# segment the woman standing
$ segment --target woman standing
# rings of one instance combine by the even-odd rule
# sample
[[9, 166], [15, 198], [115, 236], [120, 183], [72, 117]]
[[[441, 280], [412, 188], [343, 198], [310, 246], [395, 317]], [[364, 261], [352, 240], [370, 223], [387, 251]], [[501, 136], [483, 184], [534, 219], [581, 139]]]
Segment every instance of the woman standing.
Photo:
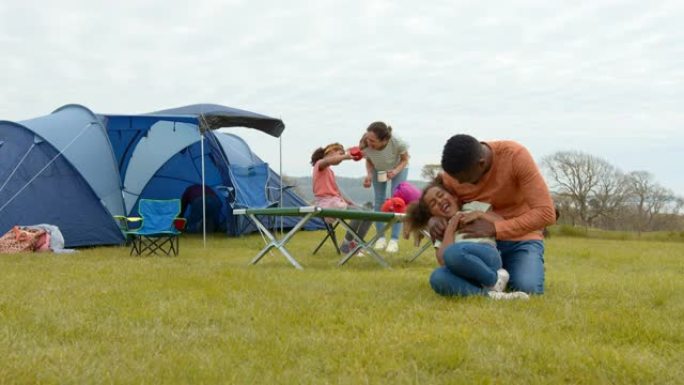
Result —
[[[392, 195], [392, 191], [402, 182], [407, 179], [408, 172], [407, 168], [409, 157], [407, 144], [392, 134], [392, 128], [383, 122], [378, 121], [370, 124], [361, 140], [360, 146], [366, 159], [367, 176], [364, 180], [364, 187], [369, 188], [372, 184], [374, 191], [374, 211], [380, 211], [384, 201]], [[389, 254], [398, 252], [398, 240], [401, 228], [401, 223], [397, 223], [392, 226], [391, 237], [388, 243], [384, 237], [379, 238], [373, 247], [377, 250], [385, 249]], [[384, 224], [376, 222], [376, 230], [381, 233], [384, 229]], [[391, 188], [388, 194], [388, 184]]]

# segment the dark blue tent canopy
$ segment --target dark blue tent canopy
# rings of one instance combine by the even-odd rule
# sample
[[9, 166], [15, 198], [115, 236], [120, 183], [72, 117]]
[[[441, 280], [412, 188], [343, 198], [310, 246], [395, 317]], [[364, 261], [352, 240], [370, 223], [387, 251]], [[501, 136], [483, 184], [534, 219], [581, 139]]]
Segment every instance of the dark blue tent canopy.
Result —
[[245, 127], [257, 129], [270, 135], [278, 138], [282, 133], [285, 127], [284, 123], [280, 120], [256, 113], [229, 107], [213, 104], [195, 104], [181, 107], [163, 110], [145, 114], [153, 116], [164, 117], [181, 118], [181, 116], [188, 116], [196, 119], [202, 129], [217, 129], [225, 127]]

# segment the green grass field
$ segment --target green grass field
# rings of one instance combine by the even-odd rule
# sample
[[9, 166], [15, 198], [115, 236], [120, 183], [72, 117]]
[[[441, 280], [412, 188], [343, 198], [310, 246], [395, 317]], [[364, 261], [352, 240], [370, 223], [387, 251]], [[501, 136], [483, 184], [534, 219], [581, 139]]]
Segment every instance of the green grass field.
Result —
[[204, 250], [200, 238], [183, 236], [180, 257], [129, 257], [127, 248], [92, 248], [72, 255], [0, 255], [0, 384], [98, 384], [102, 383], [159, 384], [474, 384], [684, 384], [684, 242], [585, 239], [555, 236], [546, 241], [546, 294], [527, 301], [496, 302], [485, 298], [442, 298], [432, 293], [427, 281], [435, 260], [427, 253], [411, 264], [403, 262], [415, 250], [404, 241], [400, 255], [389, 257], [393, 269], [383, 269], [370, 258], [355, 258], [342, 268], [336, 266], [338, 257], [328, 246], [315, 257], [309, 254], [322, 232], [299, 233], [289, 247], [306, 268], [299, 272], [275, 251], [254, 267], [247, 263], [263, 244], [259, 236], [236, 238], [212, 237]]

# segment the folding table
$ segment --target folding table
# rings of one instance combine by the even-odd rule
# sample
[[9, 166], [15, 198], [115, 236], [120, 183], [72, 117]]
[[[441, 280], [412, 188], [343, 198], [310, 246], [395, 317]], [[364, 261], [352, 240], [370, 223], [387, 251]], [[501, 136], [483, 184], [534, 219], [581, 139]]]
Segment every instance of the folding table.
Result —
[[[357, 246], [351, 250], [339, 261], [338, 265], [343, 265], [361, 249], [369, 254], [380, 264], [385, 267], [389, 267], [388, 263], [372, 248], [372, 244], [385, 233], [378, 233], [367, 242], [349, 225], [348, 220], [368, 220], [374, 222], [385, 222], [384, 230], [391, 227], [394, 223], [403, 219], [404, 214], [356, 210], [327, 209], [314, 206], [306, 206], [304, 207], [268, 208], [250, 209], [233, 209], [233, 215], [247, 215], [268, 239], [269, 243], [252, 259], [251, 264], [256, 264], [271, 248], [277, 248], [287, 259], [290, 263], [298, 269], [303, 268], [285, 247], [295, 234], [311, 219], [317, 217], [323, 218], [327, 217], [336, 218], [343, 227], [350, 232], [357, 242]], [[286, 235], [279, 239], [261, 222], [257, 216], [297, 216], [301, 218], [298, 222]]]

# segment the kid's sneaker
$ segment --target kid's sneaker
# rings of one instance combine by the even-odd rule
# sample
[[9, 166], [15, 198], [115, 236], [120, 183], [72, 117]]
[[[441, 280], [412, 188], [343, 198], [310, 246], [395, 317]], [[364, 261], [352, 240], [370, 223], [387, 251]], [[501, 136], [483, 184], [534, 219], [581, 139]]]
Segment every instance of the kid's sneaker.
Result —
[[491, 298], [497, 300], [513, 300], [517, 299], [524, 300], [528, 300], [530, 296], [526, 293], [518, 291], [519, 292], [505, 292], [489, 291], [487, 295]]
[[[358, 243], [355, 241], [349, 241], [345, 240], [343, 244], [340, 246], [340, 250], [343, 254], [347, 254], [358, 246]], [[362, 248], [359, 248], [357, 252], [354, 255], [358, 257], [364, 257], [365, 255], [362, 250]]]
[[509, 273], [504, 269], [500, 269], [498, 270], [497, 271], [497, 282], [489, 289], [496, 292], [504, 292], [505, 290], [510, 277]]
[[383, 237], [380, 238], [375, 241], [374, 245], [374, 249], [377, 250], [384, 250], [387, 246], [387, 242], [385, 238]]
[[385, 251], [389, 253], [397, 253], [399, 250], [398, 241], [394, 239], [391, 239], [387, 245]]
[[351, 249], [350, 241], [344, 240], [342, 244], [339, 247], [340, 251], [344, 254], [348, 254]]

